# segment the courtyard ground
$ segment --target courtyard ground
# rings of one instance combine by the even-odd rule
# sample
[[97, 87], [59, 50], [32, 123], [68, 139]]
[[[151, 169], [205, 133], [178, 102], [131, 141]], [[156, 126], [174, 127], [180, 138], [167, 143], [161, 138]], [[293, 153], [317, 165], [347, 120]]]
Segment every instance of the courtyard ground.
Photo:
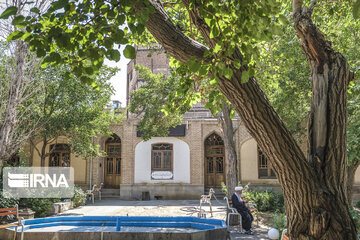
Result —
[[[100, 201], [95, 201], [95, 205], [87, 201], [87, 205], [74, 209], [68, 210], [60, 215], [68, 215], [101, 216], [197, 216], [199, 205], [199, 200], [162, 200], [140, 201], [107, 200], [102, 200]], [[256, 221], [253, 222], [253, 230], [255, 235], [251, 236], [239, 233], [238, 229], [230, 229], [230, 236], [232, 240], [245, 239], [267, 239], [267, 232], [269, 228], [263, 224], [263, 220], [259, 222], [259, 226], [256, 225]], [[213, 211], [213, 218], [224, 220], [226, 215], [225, 201], [216, 201], [212, 201]], [[211, 218], [208, 205], [205, 205], [206, 217]]]

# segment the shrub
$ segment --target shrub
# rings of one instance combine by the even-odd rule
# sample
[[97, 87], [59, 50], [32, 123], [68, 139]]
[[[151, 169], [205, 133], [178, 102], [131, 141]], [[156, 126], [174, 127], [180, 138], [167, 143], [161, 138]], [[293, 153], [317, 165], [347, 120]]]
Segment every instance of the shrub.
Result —
[[[6, 196], [6, 199], [2, 191], [0, 189], [0, 208], [11, 208], [15, 206], [15, 205], [19, 203], [19, 199], [15, 198], [11, 198], [11, 196]], [[15, 220], [15, 216], [11, 215], [9, 216], [1, 216], [0, 218], [0, 222], [5, 221], [11, 221]]]
[[360, 216], [359, 211], [356, 210], [351, 207], [350, 208], [350, 212], [355, 223], [358, 234], [360, 231]]
[[19, 205], [23, 208], [29, 208], [35, 211], [35, 217], [44, 217], [50, 214], [52, 210], [53, 206], [53, 203], [61, 201], [59, 200], [61, 199], [53, 198], [26, 198], [22, 199], [21, 198]]
[[248, 200], [256, 204], [259, 211], [273, 211], [284, 212], [285, 208], [284, 207], [284, 202], [283, 195], [272, 191], [273, 190], [267, 190], [263, 192], [257, 191], [250, 191], [244, 192], [245, 195]]
[[71, 200], [73, 201], [73, 207], [77, 207], [85, 204], [86, 199], [86, 195], [85, 193], [80, 187], [76, 186], [74, 188], [74, 195]]
[[278, 230], [279, 230], [280, 236], [281, 236], [283, 230], [286, 229], [287, 225], [286, 224], [286, 215], [283, 213], [274, 213], [272, 216], [273, 225], [272, 227]]
[[223, 182], [221, 182], [221, 190], [225, 195], [226, 197], [228, 194], [228, 190], [226, 184]]

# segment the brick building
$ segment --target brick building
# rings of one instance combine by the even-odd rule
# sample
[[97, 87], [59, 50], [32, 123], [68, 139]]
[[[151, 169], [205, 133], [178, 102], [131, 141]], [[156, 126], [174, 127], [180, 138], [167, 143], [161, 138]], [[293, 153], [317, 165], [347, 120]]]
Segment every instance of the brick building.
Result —
[[[95, 138], [95, 143], [100, 145], [101, 150], [106, 151], [108, 156], [85, 160], [69, 152], [65, 149], [60, 149], [56, 154], [59, 164], [68, 161], [70, 166], [74, 167], [76, 183], [88, 187], [96, 183], [104, 183], [107, 192], [114, 197], [122, 199], [141, 199], [144, 192], [149, 192], [151, 199], [198, 199], [205, 189], [212, 187], [219, 188], [225, 180], [226, 157], [222, 136], [217, 119], [213, 118], [210, 112], [198, 103], [190, 111], [185, 114], [182, 124], [171, 130], [168, 137], [156, 137], [144, 142], [136, 128], [138, 119], [129, 113], [122, 124], [110, 126], [114, 133], [113, 139], [102, 136]], [[234, 119], [234, 124], [238, 129], [235, 134], [238, 159], [238, 170], [240, 182], [244, 184], [250, 183], [254, 186], [261, 187], [280, 187], [266, 159], [258, 148], [256, 142], [249, 134], [240, 119]], [[144, 80], [140, 78], [134, 68], [135, 64], [141, 64], [151, 69], [153, 73], [162, 73], [169, 74], [168, 59], [164, 53], [154, 52], [151, 55], [149, 49], [137, 47], [136, 58], [129, 63], [127, 69], [127, 104], [130, 100], [130, 93], [144, 84]], [[40, 159], [34, 151], [30, 149], [33, 166], [40, 166]], [[66, 144], [66, 138], [59, 138], [57, 144]], [[357, 172], [355, 182], [360, 184], [360, 172]], [[50, 156], [45, 165], [51, 165], [54, 157]]]

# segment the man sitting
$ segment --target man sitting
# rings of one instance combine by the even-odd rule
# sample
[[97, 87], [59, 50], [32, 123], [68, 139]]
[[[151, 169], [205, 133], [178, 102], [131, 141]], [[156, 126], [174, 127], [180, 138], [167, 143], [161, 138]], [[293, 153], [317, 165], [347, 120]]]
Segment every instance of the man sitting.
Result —
[[252, 222], [254, 219], [248, 207], [245, 205], [248, 201], [246, 198], [242, 199], [242, 193], [243, 187], [239, 186], [235, 187], [235, 192], [232, 196], [232, 203], [233, 207], [237, 209], [242, 218], [242, 226], [245, 231], [245, 234], [252, 235], [253, 235], [253, 232], [251, 230], [250, 231]]

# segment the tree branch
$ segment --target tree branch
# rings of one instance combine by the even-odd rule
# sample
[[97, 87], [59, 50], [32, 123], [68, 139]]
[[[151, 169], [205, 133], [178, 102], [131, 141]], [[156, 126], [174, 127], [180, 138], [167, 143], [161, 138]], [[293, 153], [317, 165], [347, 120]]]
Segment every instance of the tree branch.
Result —
[[307, 11], [308, 15], [311, 16], [314, 8], [318, 1], [319, 3], [319, 0], [312, 0], [309, 7]]
[[178, 60], [182, 62], [186, 62], [193, 56], [199, 59], [203, 58], [205, 51], [209, 49], [202, 44], [190, 38], [184, 34], [172, 23], [170, 18], [166, 13], [160, 2], [155, 0], [150, 0], [151, 5], [155, 8], [155, 13], [151, 14], [146, 24], [147, 29], [151, 32], [154, 37], [164, 48], [169, 54]]

